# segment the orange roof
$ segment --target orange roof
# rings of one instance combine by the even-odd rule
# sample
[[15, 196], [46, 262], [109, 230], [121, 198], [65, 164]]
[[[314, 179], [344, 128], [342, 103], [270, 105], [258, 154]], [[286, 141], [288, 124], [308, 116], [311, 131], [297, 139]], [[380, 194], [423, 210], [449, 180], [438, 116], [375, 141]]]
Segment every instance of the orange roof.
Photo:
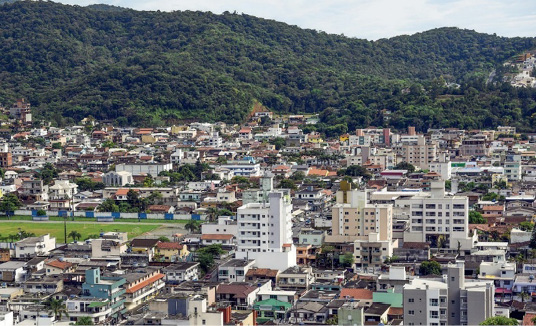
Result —
[[289, 243], [286, 243], [282, 245], [284, 248], [286, 247], [290, 247], [293, 245]]
[[329, 172], [328, 170], [324, 170], [316, 168], [311, 168], [308, 173], [308, 175], [314, 175], [323, 176], [327, 176]]
[[48, 266], [50, 266], [64, 270], [72, 266], [74, 264], [67, 262], [62, 262], [58, 260], [54, 260], [47, 263], [45, 264]]
[[203, 240], [231, 240], [234, 236], [231, 234], [203, 234], [201, 238]]
[[[120, 196], [127, 195], [127, 194], [130, 190], [130, 188], [121, 188], [117, 190], [115, 194], [116, 196]], [[135, 191], [140, 191], [137, 189], [132, 189]]]
[[183, 245], [179, 243], [175, 242], [160, 242], [157, 244], [157, 248], [162, 249], [172, 249], [181, 250], [183, 247]]
[[146, 280], [141, 282], [134, 286], [127, 289], [126, 292], [127, 293], [133, 293], [140, 289], [144, 288], [144, 287], [157, 281], [163, 278], [164, 276], [164, 274], [159, 273], [155, 275]]
[[391, 315], [402, 315], [404, 314], [403, 310], [404, 312], [403, 308], [394, 307], [390, 307], [389, 310], [388, 314]]
[[483, 210], [502, 211], [504, 210], [503, 206], [483, 206]]
[[340, 293], [340, 297], [343, 298], [348, 297], [356, 299], [371, 300], [373, 299], [373, 292], [367, 289], [347, 288], [343, 288]]

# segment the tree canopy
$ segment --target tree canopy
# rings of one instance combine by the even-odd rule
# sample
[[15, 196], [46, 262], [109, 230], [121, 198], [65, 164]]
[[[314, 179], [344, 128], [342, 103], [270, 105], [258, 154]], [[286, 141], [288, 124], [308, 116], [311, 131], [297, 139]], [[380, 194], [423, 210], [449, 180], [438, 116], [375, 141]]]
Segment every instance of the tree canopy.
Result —
[[[80, 7], [41, 1], [20, 1], [0, 6], [0, 18], [3, 28], [0, 37], [0, 66], [4, 67], [0, 79], [0, 103], [9, 103], [20, 97], [28, 98], [36, 115], [60, 125], [74, 122], [91, 115], [98, 119], [114, 120], [120, 125], [162, 125], [193, 118], [204, 121], [222, 121], [236, 123], [247, 116], [256, 100], [272, 110], [284, 113], [319, 113], [320, 123], [309, 128], [334, 136], [372, 125], [402, 129], [412, 124], [420, 131], [432, 127], [486, 128], [508, 123], [522, 130], [531, 130], [536, 120], [536, 89], [513, 88], [502, 80], [504, 61], [519, 53], [534, 48], [535, 38], [507, 38], [454, 28], [441, 28], [415, 34], [371, 41], [329, 34], [243, 14], [184, 11], [164, 12], [137, 11], [103, 6]], [[486, 84], [489, 73], [496, 69], [496, 78]], [[454, 81], [460, 86], [450, 86]]]

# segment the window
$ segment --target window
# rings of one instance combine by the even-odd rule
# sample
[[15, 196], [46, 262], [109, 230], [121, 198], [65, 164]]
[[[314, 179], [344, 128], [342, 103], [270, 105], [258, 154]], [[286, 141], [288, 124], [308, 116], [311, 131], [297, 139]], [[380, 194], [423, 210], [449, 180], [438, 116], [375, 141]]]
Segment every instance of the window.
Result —
[[435, 319], [439, 318], [439, 312], [437, 311], [430, 311], [430, 318], [434, 318]]
[[410, 298], [409, 297], [408, 302], [413, 303], [414, 302], [414, 298]]
[[430, 306], [438, 306], [438, 299], [430, 299]]
[[408, 313], [408, 315], [414, 315], [415, 314], [414, 310], [409, 310]]

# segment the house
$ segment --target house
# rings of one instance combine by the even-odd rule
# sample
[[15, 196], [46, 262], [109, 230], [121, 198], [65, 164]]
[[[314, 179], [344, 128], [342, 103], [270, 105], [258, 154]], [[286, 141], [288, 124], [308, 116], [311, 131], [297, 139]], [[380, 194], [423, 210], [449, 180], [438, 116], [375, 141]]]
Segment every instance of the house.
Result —
[[159, 239], [133, 239], [130, 244], [132, 253], [140, 253], [148, 255], [150, 261], [154, 256], [157, 244], [159, 243]]
[[218, 281], [231, 282], [244, 282], [246, 278], [246, 275], [253, 266], [255, 264], [255, 260], [231, 259], [218, 267]]
[[294, 308], [290, 310], [289, 316], [289, 322], [295, 324], [318, 324], [322, 325], [326, 324], [328, 317], [328, 309], [324, 304], [317, 302], [305, 301], [301, 301], [303, 302], [298, 302]]
[[271, 298], [262, 301], [258, 301], [254, 304], [253, 308], [257, 313], [257, 321], [261, 323], [267, 322], [275, 319], [278, 320], [286, 320], [289, 312], [293, 304], [275, 299]]
[[45, 255], [47, 254], [56, 247], [56, 238], [52, 237], [48, 234], [42, 236], [36, 237], [29, 237], [21, 240], [15, 243], [15, 258], [25, 258], [34, 257], [40, 255]]
[[279, 278], [277, 285], [280, 288], [284, 290], [308, 290], [314, 281], [314, 277], [312, 272], [312, 268], [302, 268], [295, 266], [291, 267], [280, 273]]
[[156, 246], [155, 253], [155, 260], [170, 262], [180, 261], [184, 259], [189, 255], [189, 251], [187, 250], [187, 246], [176, 242], [158, 242]]
[[163, 269], [163, 273], [165, 274], [165, 283], [175, 284], [185, 281], [195, 281], [198, 279], [199, 271], [199, 263], [195, 262], [176, 262], [168, 266]]
[[255, 301], [257, 293], [262, 290], [272, 289], [271, 288], [270, 282], [265, 282], [264, 284], [258, 283], [260, 284], [251, 285], [247, 283], [234, 282], [229, 284], [221, 284], [217, 286], [216, 293], [216, 299], [218, 302], [227, 303], [234, 308], [246, 308], [252, 306]]
[[47, 276], [60, 275], [73, 272], [75, 269], [75, 265], [69, 262], [63, 261], [63, 259], [55, 259], [45, 263], [45, 271]]
[[93, 239], [91, 242], [91, 257], [94, 258], [114, 257], [118, 257], [127, 251], [127, 246], [125, 241], [114, 239], [110, 239], [100, 238], [98, 239]]
[[234, 235], [230, 234], [203, 234], [201, 237], [202, 243], [203, 245], [220, 244], [224, 246], [232, 246], [234, 243]]
[[16, 261], [10, 261], [0, 264], [0, 280], [4, 282], [14, 283], [19, 283], [24, 281], [26, 277], [26, 272], [24, 269], [26, 262]]
[[129, 273], [125, 275], [125, 306], [126, 310], [132, 310], [142, 303], [147, 301], [156, 296], [165, 285], [163, 279], [166, 275], [160, 273], [160, 269], [147, 268], [142, 272]]
[[53, 276], [49, 276], [42, 278], [32, 278], [25, 281], [22, 285], [25, 293], [43, 293], [52, 294], [57, 293], [62, 291], [64, 287], [63, 277], [59, 275], [55, 275]]

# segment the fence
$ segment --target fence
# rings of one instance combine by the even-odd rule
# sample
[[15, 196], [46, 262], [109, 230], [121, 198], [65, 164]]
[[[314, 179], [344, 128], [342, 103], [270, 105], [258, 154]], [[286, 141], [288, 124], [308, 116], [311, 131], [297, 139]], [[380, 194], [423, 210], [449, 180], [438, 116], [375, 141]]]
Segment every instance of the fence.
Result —
[[[183, 214], [161, 213], [134, 213], [112, 212], [75, 211], [75, 212], [61, 210], [59, 211], [46, 211], [46, 216], [51, 217], [78, 217], [95, 218], [132, 219], [164, 220], [206, 220], [208, 215], [192, 214]], [[37, 217], [37, 210], [16, 210], [8, 215], [16, 215]]]

